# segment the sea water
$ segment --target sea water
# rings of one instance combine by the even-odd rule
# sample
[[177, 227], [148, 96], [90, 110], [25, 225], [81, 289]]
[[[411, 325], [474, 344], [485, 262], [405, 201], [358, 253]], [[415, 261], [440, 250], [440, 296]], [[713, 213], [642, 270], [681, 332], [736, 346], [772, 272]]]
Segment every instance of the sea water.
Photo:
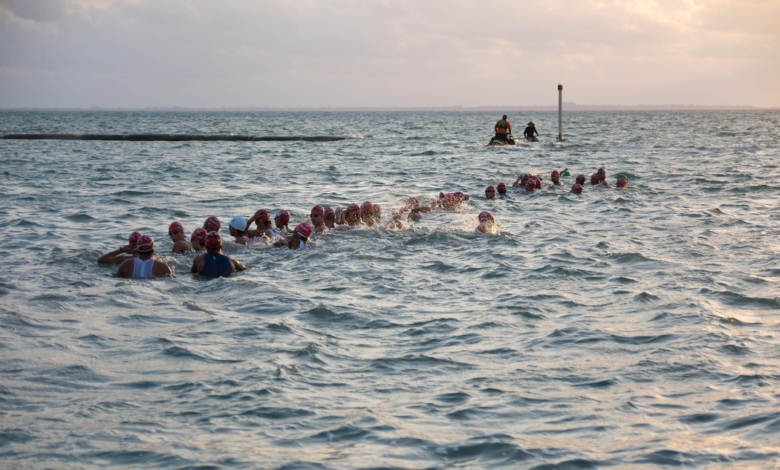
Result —
[[[0, 461], [2, 468], [102, 468], [108, 466], [171, 468], [555, 468], [638, 467], [775, 468], [780, 465], [780, 222], [780, 112], [577, 112], [564, 116], [565, 141], [558, 145], [556, 113], [509, 113], [516, 135], [533, 119], [542, 141], [517, 147], [484, 148], [501, 113], [318, 113], [0, 112], [0, 134], [49, 132], [290, 135], [360, 135], [363, 139], [326, 143], [284, 142], [113, 142], [0, 140]], [[315, 203], [335, 207], [369, 200], [382, 206], [385, 219], [411, 195], [432, 202], [441, 191], [470, 193], [471, 199], [455, 212], [432, 212], [403, 230], [357, 227], [314, 236], [310, 251], [281, 250], [260, 242], [238, 247], [227, 233], [227, 220], [263, 209], [291, 211], [291, 227], [306, 219]], [[227, 279], [203, 280], [189, 274], [193, 254], [172, 255], [166, 227], [177, 219], [189, 234], [211, 215], [222, 219], [226, 252], [250, 268]], [[174, 279], [118, 280], [115, 266], [97, 265], [98, 256], [124, 245], [133, 230], [154, 236], [159, 254], [177, 271]], [[523, 172], [540, 173], [547, 185], [531, 195], [510, 186], [511, 201], [486, 201], [484, 187], [503, 181], [509, 185]], [[612, 188], [586, 186], [582, 196], [568, 192], [577, 173], [589, 175], [604, 166]], [[496, 234], [475, 234], [478, 212], [491, 211], [499, 225]], [[567, 167], [571, 173], [559, 187], [549, 186], [549, 173]], [[613, 188], [618, 173], [628, 176], [627, 190]]]

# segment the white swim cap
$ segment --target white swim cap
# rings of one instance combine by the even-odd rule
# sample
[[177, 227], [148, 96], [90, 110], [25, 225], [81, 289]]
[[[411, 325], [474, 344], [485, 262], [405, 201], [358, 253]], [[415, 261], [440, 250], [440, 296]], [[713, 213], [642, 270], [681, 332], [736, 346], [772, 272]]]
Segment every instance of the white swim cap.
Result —
[[232, 227], [237, 230], [242, 231], [246, 231], [247, 225], [246, 219], [243, 217], [234, 217], [229, 223], [229, 226]]

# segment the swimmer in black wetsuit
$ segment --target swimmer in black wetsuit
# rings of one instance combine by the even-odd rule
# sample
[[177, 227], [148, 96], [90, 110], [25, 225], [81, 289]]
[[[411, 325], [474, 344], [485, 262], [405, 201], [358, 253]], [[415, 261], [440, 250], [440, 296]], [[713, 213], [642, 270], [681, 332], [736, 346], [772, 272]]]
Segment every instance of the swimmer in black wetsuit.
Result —
[[234, 259], [230, 258], [222, 253], [222, 240], [220, 235], [216, 232], [212, 231], [207, 236], [205, 245], [208, 252], [197, 256], [193, 261], [191, 272], [198, 274], [204, 277], [214, 278], [219, 277], [228, 277], [236, 271], [242, 271], [247, 269], [245, 265]]
[[538, 140], [534, 135], [534, 133], [537, 137], [539, 134], [535, 127], [535, 125], [533, 122], [529, 122], [524, 132], [524, 137], [525, 137], [527, 141], [538, 141]]

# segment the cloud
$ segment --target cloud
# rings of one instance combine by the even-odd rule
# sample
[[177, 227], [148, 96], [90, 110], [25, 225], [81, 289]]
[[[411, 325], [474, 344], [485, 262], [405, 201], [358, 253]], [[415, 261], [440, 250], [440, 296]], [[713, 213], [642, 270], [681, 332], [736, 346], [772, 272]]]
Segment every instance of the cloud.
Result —
[[[440, 0], [303, 0], [295, 1], [243, 0], [220, 1], [204, 0], [76, 0], [58, 1], [0, 0], [0, 106], [24, 106], [50, 99], [50, 106], [138, 106], [161, 105], [204, 106], [398, 106], [517, 104], [548, 104], [555, 100], [555, 84], [566, 82], [567, 99], [583, 103], [625, 104], [664, 103], [780, 105], [780, 96], [771, 82], [780, 70], [779, 5], [775, 1], [685, 0], [548, 0], [544, 2]], [[40, 92], [54, 88], [64, 93]]]

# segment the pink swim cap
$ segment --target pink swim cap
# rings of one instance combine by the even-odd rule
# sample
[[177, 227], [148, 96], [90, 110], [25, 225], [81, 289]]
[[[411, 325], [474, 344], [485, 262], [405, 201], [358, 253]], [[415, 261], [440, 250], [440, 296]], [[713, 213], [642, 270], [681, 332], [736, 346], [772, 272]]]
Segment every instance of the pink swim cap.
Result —
[[300, 237], [307, 238], [307, 239], [311, 236], [312, 232], [312, 227], [309, 223], [305, 222], [299, 224], [295, 227], [294, 232], [297, 232]]
[[327, 206], [324, 209], [324, 216], [325, 220], [335, 220], [335, 212], [331, 207]]
[[206, 248], [211, 249], [217, 249], [222, 248], [222, 241], [221, 237], [219, 233], [215, 231], [212, 231], [208, 233], [205, 244]]
[[138, 239], [143, 235], [141, 233], [136, 231], [131, 234], [128, 239], [128, 244], [132, 246], [137, 246]]
[[218, 232], [221, 226], [221, 222], [220, 221], [217, 217], [213, 216], [208, 218], [207, 218], [205, 222], [204, 223], [204, 227], [202, 227], [210, 232], [212, 231], [217, 232]]
[[191, 236], [191, 241], [200, 243], [201, 244], [205, 244], [206, 240], [208, 234], [205, 229], [201, 228], [196, 228], [193, 232]]
[[289, 223], [290, 217], [288, 211], [284, 210], [279, 210], [275, 216], [275, 220], [285, 225]]
[[583, 190], [583, 189], [582, 185], [578, 184], [574, 184], [571, 189], [571, 192], [575, 194], [581, 194]]
[[149, 235], [142, 235], [138, 240], [137, 244], [137, 248], [139, 253], [147, 253], [153, 251], [155, 246], [154, 241]]

